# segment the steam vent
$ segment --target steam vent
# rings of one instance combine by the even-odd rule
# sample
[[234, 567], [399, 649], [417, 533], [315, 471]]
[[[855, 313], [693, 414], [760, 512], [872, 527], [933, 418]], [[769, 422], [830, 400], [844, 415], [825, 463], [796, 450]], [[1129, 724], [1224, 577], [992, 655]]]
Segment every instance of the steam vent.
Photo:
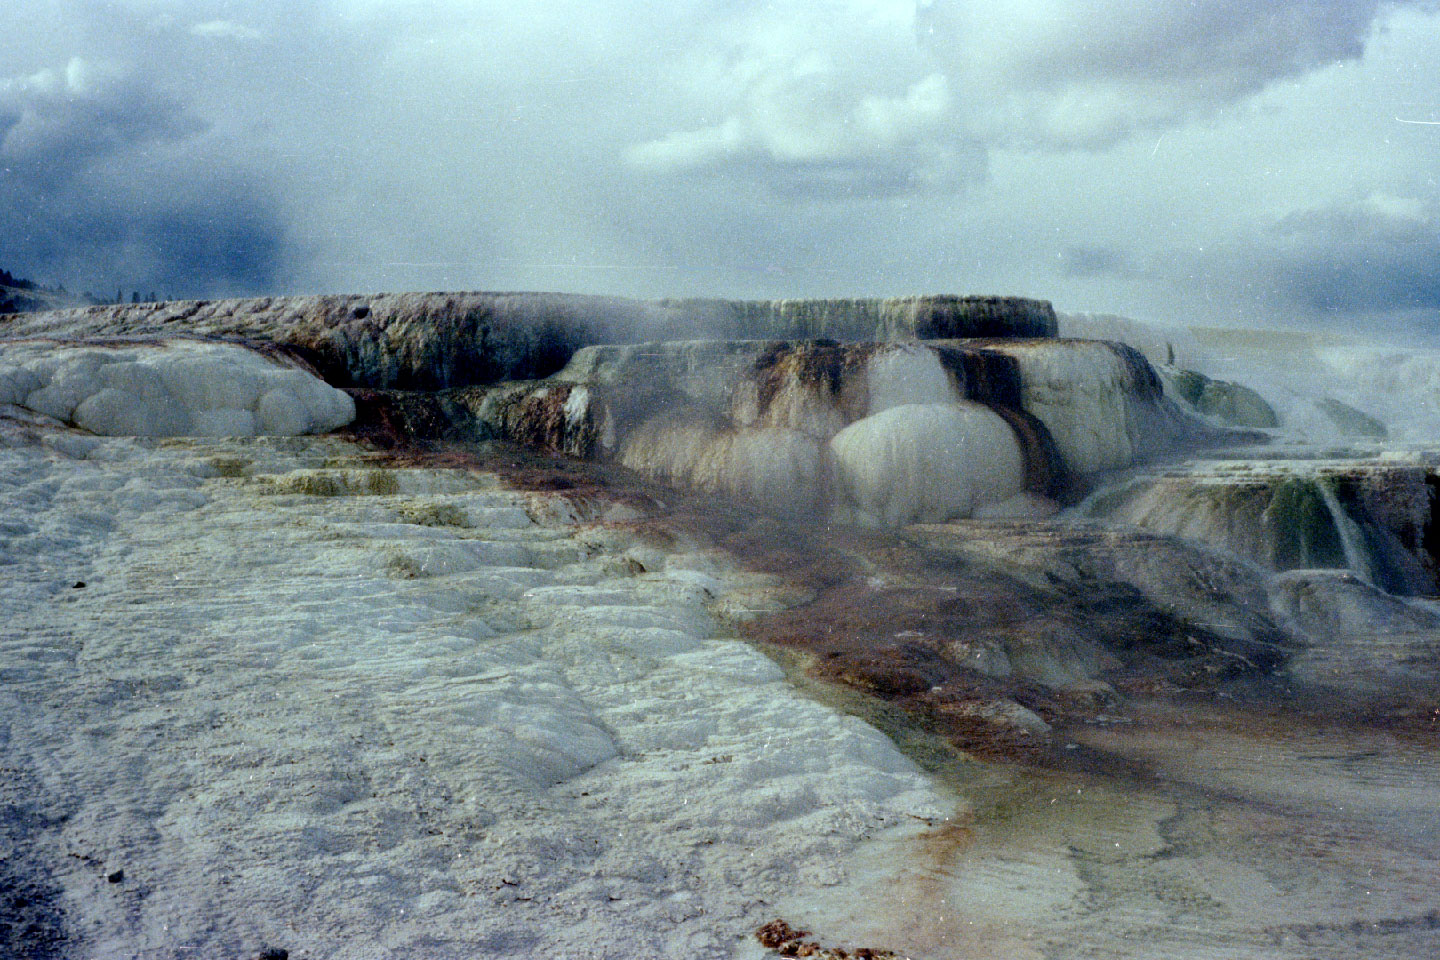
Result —
[[[66, 342], [101, 339], [112, 347], [171, 338], [218, 340], [278, 352], [286, 363], [309, 366], [331, 385], [349, 388], [359, 403], [357, 430], [380, 434], [400, 423], [407, 438], [503, 439], [574, 457], [614, 461], [654, 479], [750, 501], [770, 510], [883, 526], [966, 517], [1045, 516], [1076, 495], [1093, 473], [1126, 468], [1178, 443], [1218, 433], [1165, 397], [1158, 375], [1138, 352], [1117, 342], [1056, 340], [1056, 316], [1049, 302], [1018, 298], [938, 296], [889, 299], [744, 301], [694, 300], [637, 301], [569, 295], [477, 293], [194, 301], [57, 311], [14, 322], [9, 335]], [[251, 409], [223, 417], [199, 412], [191, 421], [260, 423]], [[27, 392], [42, 399], [84, 391], [46, 383]], [[36, 408], [63, 421], [82, 404], [59, 410], [54, 402]]]

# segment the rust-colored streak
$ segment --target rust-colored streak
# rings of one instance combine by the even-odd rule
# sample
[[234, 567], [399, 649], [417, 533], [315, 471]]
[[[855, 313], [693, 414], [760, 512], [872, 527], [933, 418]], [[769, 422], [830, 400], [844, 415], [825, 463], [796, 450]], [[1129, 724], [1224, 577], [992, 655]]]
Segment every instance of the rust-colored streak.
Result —
[[[769, 408], [779, 392], [789, 383], [819, 386], [828, 396], [838, 398], [846, 381], [864, 381], [855, 373], [863, 371], [870, 357], [885, 345], [877, 343], [841, 343], [831, 340], [812, 340], [796, 342], [777, 342], [755, 361], [754, 374], [758, 388], [759, 407], [763, 411]], [[851, 419], [858, 417], [865, 406], [864, 398], [858, 398], [857, 410], [848, 411]]]
[[501, 413], [504, 434], [506, 438], [536, 449], [553, 453], [563, 452], [583, 458], [590, 454], [593, 441], [584, 431], [569, 430], [566, 403], [574, 388], [568, 385], [553, 385], [542, 391], [520, 395], [503, 406]]
[[384, 450], [421, 449], [436, 441], [466, 439], [473, 436], [473, 419], [466, 409], [438, 393], [359, 389], [349, 389], [349, 393], [356, 403], [356, 418], [341, 432]]
[[955, 382], [961, 395], [971, 401], [988, 405], [1016, 409], [1022, 408], [1022, 383], [1018, 361], [1014, 357], [976, 345], [959, 346], [948, 344], [942, 344], [935, 347], [936, 354]]
[[812, 939], [810, 931], [794, 928], [785, 920], [778, 918], [763, 925], [755, 931], [755, 937], [762, 946], [775, 952], [778, 956], [806, 958], [813, 960], [891, 960], [898, 955], [889, 950], [865, 947], [847, 949], [842, 947], [824, 947], [818, 940]]
[[1084, 484], [1068, 467], [1048, 428], [1035, 416], [1017, 407], [995, 405], [990, 408], [1005, 420], [1017, 436], [1024, 461], [1027, 491], [1066, 504], [1078, 502], [1084, 492]]

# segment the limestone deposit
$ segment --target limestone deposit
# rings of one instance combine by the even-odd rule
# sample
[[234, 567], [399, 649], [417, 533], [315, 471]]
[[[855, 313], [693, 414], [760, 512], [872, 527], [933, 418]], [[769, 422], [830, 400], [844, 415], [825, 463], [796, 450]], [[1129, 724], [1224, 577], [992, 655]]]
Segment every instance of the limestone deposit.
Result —
[[1209, 378], [1195, 371], [1171, 368], [1163, 374], [1166, 384], [1180, 398], [1201, 413], [1215, 417], [1228, 424], [1241, 427], [1270, 428], [1278, 427], [1280, 423], [1273, 409], [1256, 391], [1239, 384]]
[[888, 407], [841, 430], [830, 441], [837, 486], [837, 516], [867, 525], [893, 526], [971, 516], [980, 508], [996, 505], [1018, 496], [1025, 488], [1025, 465], [1018, 438], [1004, 419], [984, 405], [969, 403], [907, 404]]
[[1433, 596], [1440, 592], [1435, 544], [1437, 526], [1435, 490], [1440, 484], [1433, 465], [1358, 459], [1350, 461], [1191, 461], [1183, 469], [1144, 473], [1124, 484], [1098, 493], [1079, 508], [1083, 515], [1183, 537], [1229, 553], [1273, 571], [1319, 569], [1348, 571], [1370, 584], [1399, 595]]
[[11, 405], [52, 420], [106, 436], [287, 436], [331, 431], [349, 423], [355, 415], [353, 399], [325, 383], [304, 366], [283, 355], [266, 354], [243, 345], [176, 338], [167, 340], [104, 341], [0, 340], [0, 405]]
[[197, 335], [250, 339], [284, 345], [302, 355], [333, 385], [410, 389], [433, 389], [548, 376], [561, 368], [582, 346], [678, 339], [800, 339], [820, 336], [843, 340], [925, 339], [942, 337], [1055, 336], [1055, 312], [1048, 302], [1022, 298], [937, 296], [863, 300], [695, 301], [643, 301], [584, 295], [521, 293], [417, 293], [166, 302], [84, 308], [6, 318], [0, 325], [0, 336], [52, 336], [85, 337]]
[[[1263, 435], [1224, 429], [1168, 396], [1154, 362], [1121, 343], [1055, 339], [1041, 306], [973, 298], [743, 303], [499, 295], [422, 295], [143, 306], [26, 318], [0, 328], [0, 536], [0, 955], [39, 960], [225, 957], [471, 958], [861, 956], [872, 943], [919, 960], [1422, 957], [1434, 952], [1439, 776], [1432, 723], [1440, 686], [1435, 450], [1306, 451], [1280, 426], [1265, 447], [1210, 449]], [[703, 319], [715, 340], [665, 339]], [[280, 436], [334, 428], [355, 413], [343, 436]]]
[[[791, 510], [885, 523], [968, 516], [980, 509], [1031, 516], [1039, 503], [1066, 500], [1099, 473], [1130, 467], [1189, 444], [1222, 443], [1234, 438], [1185, 411], [1164, 395], [1159, 377], [1139, 353], [1120, 344], [1091, 341], [1009, 339], [900, 343], [813, 341], [689, 341], [583, 348], [554, 378], [450, 392], [445, 398], [466, 408], [471, 430], [575, 456], [615, 460], [650, 476]], [[871, 494], [885, 487], [912, 493], [884, 506]], [[950, 494], [939, 496], [934, 485], [958, 484]]]

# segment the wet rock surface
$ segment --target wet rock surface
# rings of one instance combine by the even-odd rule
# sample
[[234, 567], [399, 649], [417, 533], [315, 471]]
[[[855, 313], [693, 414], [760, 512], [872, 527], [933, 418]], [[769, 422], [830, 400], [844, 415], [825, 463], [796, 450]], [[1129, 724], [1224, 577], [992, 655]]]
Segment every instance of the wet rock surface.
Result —
[[722, 612], [732, 593], [757, 603], [771, 588], [702, 544], [641, 529], [642, 510], [657, 503], [643, 484], [614, 492], [571, 466], [459, 451], [395, 456], [333, 438], [117, 440], [0, 421], [0, 570], [7, 625], [0, 631], [1, 885], [8, 897], [4, 946], [15, 957], [252, 957], [282, 949], [297, 957], [724, 956], [773, 914], [765, 904], [783, 890], [807, 884], [852, 845], [888, 824], [940, 813], [945, 803], [916, 768], [871, 728], [797, 695], [775, 665], [734, 636]]
[[1439, 484], [1433, 464], [1362, 455], [1344, 460], [1255, 460], [1240, 456], [1235, 459], [1194, 460], [1138, 475], [1095, 496], [1080, 507], [1085, 516], [1176, 535], [1217, 548], [1273, 571], [1317, 568], [1348, 571], [1389, 592], [1406, 596], [1435, 596], [1440, 590], [1434, 491]]
[[[881, 531], [797, 524], [736, 507], [666, 498], [667, 508], [644, 522], [654, 537], [702, 538], [776, 581], [768, 603], [736, 596], [731, 613], [808, 693], [877, 725], [965, 799], [962, 809], [862, 864], [847, 862], [847, 879], [824, 895], [798, 893], [780, 905], [818, 935], [795, 935], [783, 943], [881, 943], [916, 957], [1041, 958], [1212, 956], [1218, 944], [1238, 958], [1424, 957], [1440, 909], [1427, 878], [1440, 862], [1440, 849], [1424, 827], [1440, 772], [1428, 757], [1436, 736], [1429, 704], [1439, 702], [1436, 617], [1352, 580], [1327, 588], [1301, 571], [1281, 578], [1172, 536], [1054, 522], [964, 522]], [[605, 488], [625, 489], [624, 477], [586, 468]]]
[[1202, 414], [1215, 417], [1228, 424], [1241, 427], [1274, 428], [1281, 424], [1274, 411], [1258, 392], [1239, 384], [1212, 379], [1192, 370], [1177, 369], [1170, 373], [1168, 379], [1175, 394]]
[[0, 956], [38, 960], [63, 960], [70, 955], [67, 948], [69, 942], [61, 892], [42, 856], [37, 856], [34, 848], [38, 835], [55, 824], [43, 813], [28, 805], [23, 791], [17, 788], [22, 780], [33, 791], [33, 779], [17, 777], [14, 768], [6, 769], [6, 785], [0, 788]]
[[1269, 614], [1265, 580], [1252, 569], [1173, 538], [1136, 532], [1078, 529], [1061, 522], [970, 521], [885, 531], [788, 519], [760, 512], [744, 503], [669, 491], [611, 467], [547, 458], [517, 450], [496, 460], [454, 449], [442, 461], [485, 463], [517, 483], [549, 485], [621, 498], [645, 511], [635, 523], [661, 546], [677, 538], [708, 543], [774, 583], [752, 606], [738, 596], [731, 611], [745, 637], [769, 649], [793, 670], [918, 717], [964, 751], [999, 757], [1051, 751], [1046, 724], [1098, 716], [1123, 691], [1212, 694], [1231, 681], [1259, 680], [1276, 674], [1304, 645]]

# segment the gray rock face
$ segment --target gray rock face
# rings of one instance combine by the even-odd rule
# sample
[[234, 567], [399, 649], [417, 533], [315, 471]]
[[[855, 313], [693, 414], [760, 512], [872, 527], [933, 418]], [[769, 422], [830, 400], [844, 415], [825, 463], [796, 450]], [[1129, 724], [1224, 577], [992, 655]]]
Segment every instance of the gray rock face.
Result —
[[943, 296], [861, 300], [793, 300], [736, 302], [717, 300], [642, 301], [608, 297], [533, 293], [431, 293], [263, 298], [214, 301], [182, 301], [64, 310], [7, 319], [0, 326], [0, 336], [152, 336], [157, 334], [223, 337], [270, 341], [293, 348], [336, 386], [412, 389], [434, 389], [548, 376], [563, 367], [577, 350], [587, 345], [705, 337], [791, 339], [820, 336], [843, 340], [922, 339], [940, 337], [1046, 337], [1055, 335], [1055, 314], [1049, 302], [1019, 298]]
[[1434, 539], [1433, 490], [1439, 483], [1431, 468], [1370, 462], [1301, 463], [1236, 461], [1192, 465], [1186, 472], [1139, 479], [1125, 487], [1096, 495], [1080, 508], [1087, 515], [1206, 543], [1272, 571], [1319, 569], [1352, 571], [1369, 583], [1398, 595], [1435, 595], [1440, 589]]
[[[995, 523], [958, 525], [918, 525], [906, 529], [901, 536], [934, 551], [996, 564], [995, 569], [1042, 586], [1046, 599], [1035, 604], [1038, 611], [1060, 610], [1070, 603], [1050, 598], [1067, 594], [1098, 613], [1094, 621], [1060, 618], [1060, 623], [1028, 623], [1018, 631], [994, 629], [993, 640], [1003, 643], [1011, 670], [1049, 686], [1061, 687], [1097, 678], [1111, 657], [1147, 652], [1170, 657], [1194, 640], [1197, 648], [1208, 647], [1235, 663], [1272, 669], [1296, 646], [1270, 615], [1264, 581], [1251, 566], [1192, 546], [1177, 538], [1128, 529], [1060, 528], [1029, 524]], [[1132, 620], [1138, 608], [1151, 612]]]
[[943, 295], [874, 299], [789, 299], [762, 301], [736, 301], [709, 299], [662, 300], [659, 305], [693, 318], [696, 329], [706, 336], [725, 339], [765, 337], [790, 340], [824, 338], [843, 340], [884, 340], [978, 338], [1044, 338], [1057, 336], [1057, 315], [1048, 301], [1012, 297]]
[[1433, 607], [1396, 598], [1344, 570], [1297, 570], [1272, 578], [1269, 587], [1271, 611], [1306, 641], [1306, 648], [1287, 665], [1287, 674], [1310, 689], [1344, 704], [1346, 709], [1405, 709], [1407, 704], [1432, 701], [1436, 691], [1435, 671], [1436, 643], [1440, 635], [1440, 616]]
[[1354, 436], [1372, 437], [1382, 439], [1388, 436], [1387, 428], [1378, 420], [1356, 409], [1331, 398], [1326, 397], [1316, 400], [1316, 407], [1330, 419], [1343, 434]]
[[1279, 426], [1279, 420], [1274, 410], [1256, 391], [1239, 384], [1211, 379], [1200, 373], [1188, 370], [1176, 370], [1169, 377], [1170, 386], [1178, 396], [1200, 412], [1233, 426], [1256, 428], [1273, 428]]

